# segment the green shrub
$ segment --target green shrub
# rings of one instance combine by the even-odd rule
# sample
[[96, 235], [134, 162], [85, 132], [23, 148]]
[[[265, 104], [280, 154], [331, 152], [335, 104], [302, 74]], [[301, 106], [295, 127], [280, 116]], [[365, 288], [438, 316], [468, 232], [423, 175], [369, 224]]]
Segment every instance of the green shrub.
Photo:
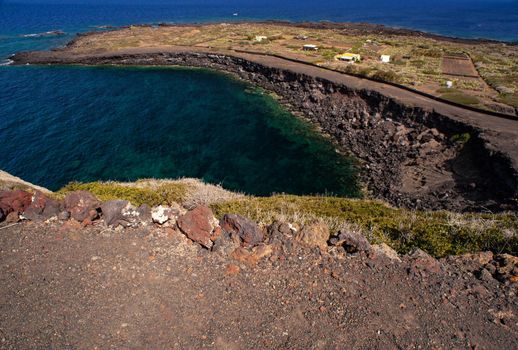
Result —
[[451, 142], [461, 144], [466, 144], [471, 139], [471, 135], [468, 133], [464, 133], [460, 134], [457, 134], [453, 135], [450, 139]]
[[371, 75], [371, 77], [378, 80], [396, 83], [400, 83], [402, 81], [401, 80], [400, 76], [396, 73], [392, 71], [381, 71], [377, 71]]
[[391, 208], [381, 202], [330, 197], [311, 197], [282, 195], [263, 198], [252, 197], [211, 205], [217, 216], [221, 216], [227, 213], [235, 213], [243, 215], [264, 224], [269, 224], [277, 219], [300, 224], [317, 219], [325, 221], [335, 232], [345, 225], [357, 225], [362, 229], [365, 236], [373, 243], [386, 243], [401, 253], [406, 253], [415, 248], [421, 248], [436, 257], [444, 257], [449, 255], [488, 250], [499, 252], [518, 253], [518, 217], [513, 214], [490, 215], [482, 214], [455, 214], [447, 212], [425, 212]]
[[450, 92], [452, 93], [447, 93], [440, 96], [441, 98], [457, 103], [467, 105], [474, 105], [479, 104], [480, 101], [479, 101], [477, 97], [469, 95], [464, 94], [460, 92]]
[[100, 200], [105, 201], [117, 199], [127, 200], [136, 205], [146, 204], [153, 206], [164, 204], [181, 203], [185, 198], [188, 189], [186, 185], [177, 183], [166, 183], [153, 188], [130, 186], [123, 185], [112, 182], [100, 182], [84, 183], [72, 182], [60, 190], [58, 193], [64, 195], [69, 192], [80, 190], [88, 191], [97, 196]]
[[409, 62], [412, 63], [410, 64], [417, 68], [423, 68], [426, 63], [425, 61], [421, 60], [413, 60]]
[[499, 101], [508, 105], [518, 108], [518, 94], [501, 94], [499, 98]]

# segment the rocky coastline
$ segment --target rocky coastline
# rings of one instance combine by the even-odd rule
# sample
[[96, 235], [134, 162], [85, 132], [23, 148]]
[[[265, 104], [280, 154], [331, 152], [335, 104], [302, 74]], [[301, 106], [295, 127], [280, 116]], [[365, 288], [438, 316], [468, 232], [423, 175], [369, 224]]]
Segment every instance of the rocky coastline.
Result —
[[371, 197], [383, 199], [396, 206], [416, 209], [435, 210], [444, 209], [458, 211], [500, 211], [517, 209], [518, 185], [518, 174], [517, 161], [491, 143], [490, 137], [498, 136], [474, 126], [429, 109], [406, 105], [377, 91], [366, 89], [356, 89], [321, 78], [261, 64], [230, 53], [197, 52], [186, 48], [175, 52], [135, 53], [122, 53], [79, 55], [68, 54], [66, 48], [47, 53], [39, 52], [17, 54], [12, 58], [16, 64], [50, 64], [186, 66], [208, 68], [227, 72], [276, 94], [282, 103], [291, 111], [315, 124], [336, 143], [339, 150], [358, 158], [361, 171], [361, 178]]

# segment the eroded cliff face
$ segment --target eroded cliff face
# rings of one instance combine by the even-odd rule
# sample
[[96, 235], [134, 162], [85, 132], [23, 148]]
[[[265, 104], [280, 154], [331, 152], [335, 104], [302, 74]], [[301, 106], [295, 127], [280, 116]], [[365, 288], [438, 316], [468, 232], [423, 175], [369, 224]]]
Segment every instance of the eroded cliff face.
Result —
[[309, 120], [335, 141], [341, 151], [358, 158], [362, 180], [373, 197], [386, 200], [394, 205], [418, 209], [481, 210], [516, 210], [516, 198], [518, 194], [518, 173], [505, 153], [495, 150], [484, 137], [483, 131], [434, 112], [404, 105], [377, 92], [366, 90], [356, 90], [322, 79], [266, 66], [240, 58], [219, 54], [178, 52], [154, 54], [124, 54], [105, 57], [98, 56], [82, 57], [49, 63], [113, 64], [140, 65], [175, 65], [210, 68], [229, 72], [280, 96], [280, 102], [297, 115]]

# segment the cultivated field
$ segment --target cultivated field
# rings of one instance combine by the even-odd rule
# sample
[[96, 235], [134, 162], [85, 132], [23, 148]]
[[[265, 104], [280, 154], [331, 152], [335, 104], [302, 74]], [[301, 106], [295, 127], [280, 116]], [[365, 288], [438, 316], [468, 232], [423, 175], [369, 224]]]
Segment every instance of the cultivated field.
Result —
[[[74, 51], [89, 52], [99, 52], [138, 47], [196, 46], [227, 50], [242, 50], [280, 55], [347, 72], [398, 83], [457, 102], [507, 113], [515, 113], [518, 106], [518, 46], [508, 45], [503, 43], [449, 40], [407, 32], [348, 29], [347, 25], [323, 28], [318, 25], [293, 25], [274, 23], [221, 23], [208, 25], [156, 26], [136, 26], [80, 37], [71, 47]], [[338, 61], [335, 56], [344, 53], [361, 54], [361, 62], [353, 63]], [[303, 51], [303, 45], [317, 45], [318, 51]], [[381, 63], [380, 55], [390, 55], [390, 63]], [[445, 87], [448, 80], [454, 84], [452, 88]]]

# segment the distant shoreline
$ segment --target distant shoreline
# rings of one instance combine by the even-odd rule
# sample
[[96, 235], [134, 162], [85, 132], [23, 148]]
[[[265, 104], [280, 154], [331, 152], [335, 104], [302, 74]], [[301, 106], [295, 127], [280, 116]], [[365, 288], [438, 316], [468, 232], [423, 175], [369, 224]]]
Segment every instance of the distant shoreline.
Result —
[[[227, 22], [231, 24], [276, 24], [301, 28], [324, 29], [336, 29], [351, 30], [351, 34], [370, 34], [402, 36], [415, 36], [457, 43], [474, 44], [500, 43], [513, 46], [518, 46], [518, 39], [514, 40], [508, 40], [494, 39], [481, 37], [477, 38], [473, 38], [435, 33], [430, 31], [414, 29], [407, 27], [402, 27], [364, 22], [337, 22], [325, 20], [319, 21], [296, 21], [272, 19], [268, 20], [241, 20], [229, 19]], [[101, 30], [116, 30], [132, 27], [154, 27], [167, 26], [174, 27], [201, 26], [224, 23], [226, 21], [198, 21], [182, 23], [170, 22], [135, 23], [137, 24], [116, 26], [110, 25], [100, 25], [95, 27]], [[98, 32], [96, 31], [87, 31], [76, 34], [80, 36]]]

